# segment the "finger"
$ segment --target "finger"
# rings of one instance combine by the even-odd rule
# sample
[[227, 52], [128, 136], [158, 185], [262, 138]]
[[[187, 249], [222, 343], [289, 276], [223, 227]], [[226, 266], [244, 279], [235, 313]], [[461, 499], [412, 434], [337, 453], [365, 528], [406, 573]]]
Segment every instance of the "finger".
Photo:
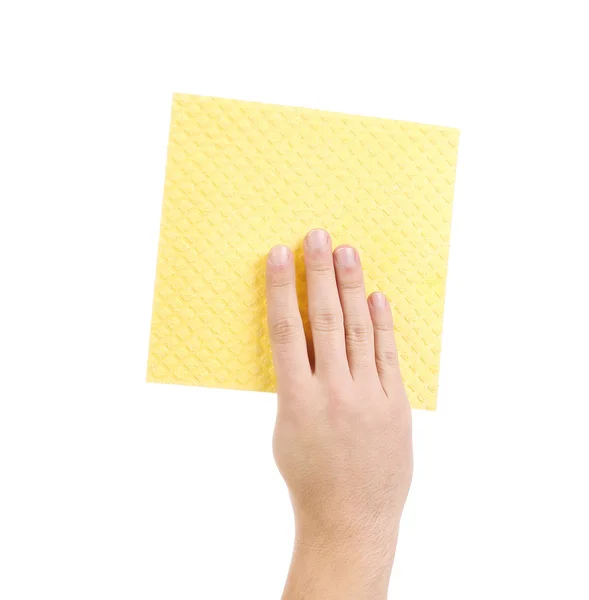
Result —
[[296, 293], [295, 272], [293, 257], [288, 247], [281, 245], [273, 248], [268, 255], [266, 273], [266, 287], [268, 326], [278, 386], [290, 382], [300, 382], [303, 377], [310, 376], [311, 372], [307, 350], [305, 336]]
[[390, 397], [401, 378], [397, 350], [394, 333], [394, 328], [391, 308], [384, 294], [380, 292], [376, 292], [370, 295], [368, 302], [374, 330], [375, 360], [376, 366], [383, 389]]
[[312, 335], [315, 358], [315, 369], [316, 373], [340, 370], [347, 367], [342, 310], [338, 294], [334, 270], [331, 239], [326, 231], [319, 229], [314, 229], [308, 234], [305, 240], [304, 249], [308, 298], [308, 312]]
[[368, 374], [375, 377], [376, 373], [374, 347], [374, 335], [371, 317], [367, 301], [362, 269], [358, 253], [354, 248], [347, 246], [340, 246], [334, 251], [335, 269], [339, 295], [343, 311], [347, 358], [351, 374], [355, 378]]

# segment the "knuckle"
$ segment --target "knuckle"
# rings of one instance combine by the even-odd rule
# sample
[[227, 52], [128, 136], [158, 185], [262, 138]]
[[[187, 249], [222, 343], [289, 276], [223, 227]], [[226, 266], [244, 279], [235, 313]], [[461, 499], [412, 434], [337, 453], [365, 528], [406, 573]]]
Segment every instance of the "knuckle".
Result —
[[378, 364], [388, 367], [398, 365], [398, 353], [392, 348], [383, 348], [376, 353], [376, 360]]
[[327, 374], [327, 388], [326, 388], [328, 404], [331, 408], [339, 409], [344, 408], [353, 402], [354, 395], [350, 393], [351, 387], [351, 380], [348, 374], [335, 370]]
[[315, 330], [324, 333], [335, 332], [342, 329], [342, 317], [335, 312], [326, 311], [320, 312], [313, 316], [312, 323]]
[[346, 341], [357, 344], [366, 344], [369, 340], [372, 334], [370, 328], [364, 324], [359, 323], [346, 326]]
[[340, 408], [345, 407], [348, 403], [348, 396], [345, 392], [341, 386], [334, 386], [329, 389], [328, 396], [328, 400], [330, 408]]
[[373, 326], [375, 327], [374, 328], [376, 333], [385, 334], [392, 334], [393, 332], [393, 328], [392, 323], [378, 323]]
[[350, 279], [352, 280], [341, 281], [338, 283], [340, 290], [344, 291], [353, 292], [358, 292], [362, 291], [362, 296], [365, 297], [363, 292], [364, 288], [364, 282], [360, 279]]
[[286, 272], [277, 272], [273, 274], [270, 280], [270, 284], [272, 288], [278, 289], [288, 287], [292, 285], [292, 278], [290, 274]]
[[392, 402], [388, 404], [389, 417], [391, 424], [394, 428], [395, 432], [400, 439], [405, 438], [411, 435], [412, 425], [412, 419], [411, 406], [406, 397], [404, 398], [397, 398], [398, 401]]
[[320, 275], [333, 275], [333, 265], [330, 263], [316, 261], [309, 266], [309, 270], [314, 273]]
[[274, 341], [279, 344], [289, 343], [298, 337], [301, 333], [302, 327], [299, 319], [292, 317], [283, 317], [276, 320], [271, 327], [271, 336]]

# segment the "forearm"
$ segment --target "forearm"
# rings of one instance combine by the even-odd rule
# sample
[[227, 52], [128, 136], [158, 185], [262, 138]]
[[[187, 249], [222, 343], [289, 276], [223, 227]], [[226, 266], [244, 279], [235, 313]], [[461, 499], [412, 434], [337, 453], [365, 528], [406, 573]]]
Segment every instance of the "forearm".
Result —
[[352, 544], [333, 549], [318, 547], [296, 543], [293, 553], [292, 561], [282, 600], [386, 600], [396, 542], [396, 538], [385, 545], [380, 544], [366, 545]]

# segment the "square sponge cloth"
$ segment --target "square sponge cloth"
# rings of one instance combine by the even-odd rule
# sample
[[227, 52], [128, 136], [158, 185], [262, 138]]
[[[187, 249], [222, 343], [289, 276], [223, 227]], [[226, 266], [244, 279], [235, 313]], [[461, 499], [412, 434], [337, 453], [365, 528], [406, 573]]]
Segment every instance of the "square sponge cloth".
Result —
[[435, 410], [438, 383], [445, 284], [448, 258], [452, 204], [459, 132], [454, 129], [307, 109], [178, 94], [173, 99], [148, 362], [148, 381], [274, 392], [275, 382], [265, 315], [265, 256], [275, 244], [288, 244], [296, 254], [298, 294], [307, 332], [305, 283], [302, 262], [302, 240], [309, 230], [322, 227], [331, 233], [334, 244], [353, 244], [361, 254], [368, 294], [380, 289], [392, 303], [401, 369], [412, 407]]

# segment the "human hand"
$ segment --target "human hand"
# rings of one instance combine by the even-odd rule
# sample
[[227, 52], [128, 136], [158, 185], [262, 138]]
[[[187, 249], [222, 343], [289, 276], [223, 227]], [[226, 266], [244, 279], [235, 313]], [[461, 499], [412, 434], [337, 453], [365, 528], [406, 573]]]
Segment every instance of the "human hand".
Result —
[[373, 293], [367, 301], [358, 252], [349, 246], [341, 246], [333, 253], [329, 233], [314, 229], [306, 237], [304, 245], [309, 317], [313, 341], [314, 365], [310, 363], [296, 292], [293, 255], [286, 246], [277, 246], [270, 251], [267, 263], [268, 322], [278, 386], [278, 408], [273, 447], [276, 462], [289, 490], [295, 517], [296, 543], [284, 597], [327, 598], [385, 598], [393, 560], [399, 523], [412, 477], [411, 413], [399, 368], [390, 307], [383, 293]]

